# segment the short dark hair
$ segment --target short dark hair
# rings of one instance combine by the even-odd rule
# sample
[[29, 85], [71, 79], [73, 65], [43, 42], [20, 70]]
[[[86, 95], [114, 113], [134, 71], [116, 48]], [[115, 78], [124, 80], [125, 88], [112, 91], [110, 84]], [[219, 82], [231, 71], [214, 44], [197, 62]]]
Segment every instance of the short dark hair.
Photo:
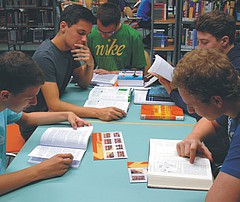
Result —
[[222, 99], [227, 100], [235, 101], [239, 99], [240, 95], [240, 78], [237, 71], [233, 66], [226, 54], [222, 53], [216, 49], [196, 49], [184, 55], [184, 57], [180, 60], [175, 68], [172, 83], [175, 87], [184, 89], [185, 90], [203, 103], [208, 104], [212, 96], [221, 96]]
[[90, 10], [82, 6], [78, 5], [68, 5], [64, 10], [61, 15], [60, 22], [65, 21], [68, 25], [69, 27], [73, 25], [78, 23], [80, 19], [88, 22], [92, 24], [95, 22], [95, 18]]
[[44, 75], [42, 71], [36, 62], [29, 56], [20, 51], [11, 51], [9, 52], [3, 53], [0, 57], [0, 90], [7, 90], [15, 95], [24, 92], [28, 87], [37, 86], [44, 84]]
[[103, 26], [108, 26], [112, 24], [118, 25], [120, 21], [121, 17], [121, 12], [120, 10], [115, 4], [111, 3], [103, 3], [99, 8], [97, 12], [97, 19], [101, 22]]
[[236, 22], [233, 16], [231, 16], [221, 11], [216, 11], [218, 10], [215, 11], [206, 13], [202, 15], [197, 18], [196, 19], [194, 23], [196, 30], [200, 32], [206, 32], [212, 35], [218, 40], [219, 40], [224, 36], [228, 36], [229, 38], [229, 43], [232, 44], [234, 43], [235, 39], [236, 26]]

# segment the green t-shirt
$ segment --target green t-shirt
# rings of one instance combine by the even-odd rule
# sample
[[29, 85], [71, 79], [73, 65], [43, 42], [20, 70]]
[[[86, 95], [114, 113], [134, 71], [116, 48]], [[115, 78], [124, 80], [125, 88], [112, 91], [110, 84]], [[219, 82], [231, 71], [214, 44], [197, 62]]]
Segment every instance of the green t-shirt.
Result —
[[111, 71], [125, 69], [135, 68], [144, 70], [146, 63], [143, 44], [139, 33], [135, 30], [129, 26], [122, 24], [120, 29], [110, 37], [106, 39], [101, 37], [97, 30], [97, 27], [93, 27], [91, 34], [89, 34], [88, 39], [88, 46], [90, 49], [95, 61], [95, 65], [100, 69], [103, 69]]

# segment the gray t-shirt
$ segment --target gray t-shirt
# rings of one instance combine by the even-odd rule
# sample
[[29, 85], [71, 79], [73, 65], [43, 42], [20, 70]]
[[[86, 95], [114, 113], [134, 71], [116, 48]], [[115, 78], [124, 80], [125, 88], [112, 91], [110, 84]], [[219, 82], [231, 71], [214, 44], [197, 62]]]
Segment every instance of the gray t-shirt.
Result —
[[[37, 62], [44, 73], [46, 82], [55, 82], [58, 87], [60, 96], [62, 95], [65, 89], [68, 84], [74, 69], [81, 66], [79, 62], [74, 60], [71, 51], [63, 52], [58, 49], [51, 41], [52, 40], [47, 39], [38, 47], [33, 56], [33, 59]], [[37, 96], [37, 105], [29, 107], [25, 112], [30, 112], [49, 111], [44, 98], [41, 90]], [[25, 140], [28, 139], [36, 127], [26, 128], [21, 128], [21, 133]]]

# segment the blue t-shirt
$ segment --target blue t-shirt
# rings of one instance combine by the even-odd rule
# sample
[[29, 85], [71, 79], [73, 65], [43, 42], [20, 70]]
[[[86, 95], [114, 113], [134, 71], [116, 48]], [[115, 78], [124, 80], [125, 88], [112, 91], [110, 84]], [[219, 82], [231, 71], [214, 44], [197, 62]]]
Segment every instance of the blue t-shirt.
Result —
[[2, 174], [5, 172], [6, 164], [6, 128], [7, 124], [15, 123], [16, 122], [21, 118], [22, 114], [23, 113], [16, 113], [10, 110], [10, 109], [6, 109], [0, 112], [0, 174]]
[[225, 116], [224, 115], [218, 118], [217, 121], [220, 125], [224, 126], [227, 125], [228, 127], [228, 135], [231, 142], [229, 150], [222, 167], [221, 172], [223, 172], [240, 179], [240, 112], [236, 118], [232, 118]]
[[147, 21], [150, 21], [151, 13], [151, 6], [152, 0], [142, 0], [137, 11], [137, 17], [141, 17], [143, 22]]

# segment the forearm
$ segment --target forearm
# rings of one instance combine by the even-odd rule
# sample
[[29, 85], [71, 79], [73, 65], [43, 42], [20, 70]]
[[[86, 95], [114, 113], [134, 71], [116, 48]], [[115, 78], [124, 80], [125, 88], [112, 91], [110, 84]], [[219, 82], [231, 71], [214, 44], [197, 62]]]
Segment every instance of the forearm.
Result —
[[26, 113], [23, 114], [25, 122], [26, 123], [22, 123], [22, 124], [34, 126], [42, 125], [47, 124], [52, 124], [57, 122], [66, 121], [68, 120], [68, 116], [73, 112], [66, 112], [66, 110], [63, 112], [50, 112], [52, 113], [46, 112], [34, 112], [26, 114]]
[[74, 113], [78, 116], [82, 118], [86, 117], [91, 118], [99, 118], [99, 114], [98, 114], [99, 109], [90, 107], [85, 107], [79, 106], [66, 102], [59, 100], [57, 101], [51, 102], [54, 104], [48, 104], [49, 111], [54, 112], [63, 112], [70, 111]]
[[36, 171], [35, 172], [33, 167], [30, 167], [23, 170], [12, 173], [0, 175], [0, 195], [4, 194], [11, 191], [26, 185], [33, 182], [37, 181], [41, 179], [41, 178]]
[[212, 121], [210, 121], [205, 118], [201, 118], [196, 124], [193, 129], [192, 132], [185, 138], [197, 139], [201, 141], [210, 137], [216, 135], [216, 131]]
[[81, 68], [81, 70], [77, 71], [78, 72], [74, 74], [74, 77], [78, 84], [81, 88], [87, 88], [87, 87], [90, 83], [92, 79], [93, 75], [94, 64], [87, 64], [85, 63]]

